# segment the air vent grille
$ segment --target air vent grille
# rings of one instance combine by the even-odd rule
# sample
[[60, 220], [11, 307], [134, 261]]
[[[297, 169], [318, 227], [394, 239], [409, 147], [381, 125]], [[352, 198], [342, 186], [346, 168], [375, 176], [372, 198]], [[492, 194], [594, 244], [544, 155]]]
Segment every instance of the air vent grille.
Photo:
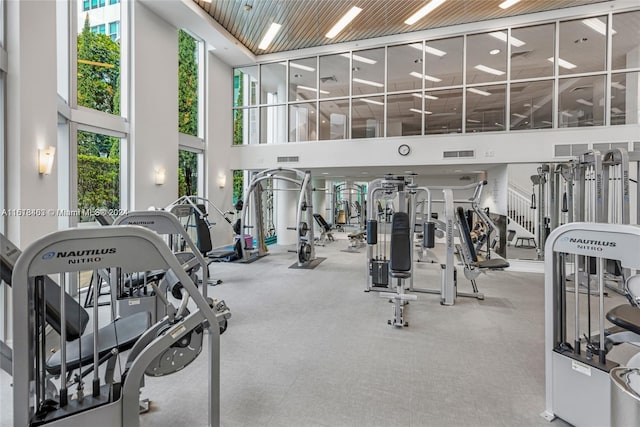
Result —
[[278, 156], [277, 158], [277, 162], [280, 163], [286, 163], [295, 162], [299, 162], [299, 156]]
[[443, 154], [443, 158], [474, 158], [475, 156], [475, 151], [473, 150], [460, 150], [456, 151], [444, 151]]

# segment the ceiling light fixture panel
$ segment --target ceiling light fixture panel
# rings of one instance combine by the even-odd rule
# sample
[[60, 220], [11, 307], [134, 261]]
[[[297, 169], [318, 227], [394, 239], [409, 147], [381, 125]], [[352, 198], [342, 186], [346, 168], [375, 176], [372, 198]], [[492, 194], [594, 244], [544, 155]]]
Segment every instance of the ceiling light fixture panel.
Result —
[[[606, 30], [607, 32], [606, 24], [599, 19], [597, 18], [588, 18], [590, 19], [585, 19], [581, 21], [582, 23], [598, 33], [604, 36], [606, 36]], [[616, 35], [616, 31], [612, 29], [612, 35]]]
[[[495, 32], [487, 33], [491, 36], [501, 41], [506, 42], [507, 42], [508, 37], [506, 32], [497, 31], [499, 32]], [[523, 41], [512, 36], [511, 36], [509, 40], [509, 42], [512, 46], [516, 47], [520, 47], [526, 44], [527, 43]]]
[[263, 50], [268, 48], [281, 28], [281, 25], [276, 23], [272, 23], [259, 44], [258, 48]]
[[519, 0], [507, 0], [505, 1], [504, 1], [498, 6], [502, 9], [506, 9], [514, 5], [519, 2], [521, 1]]
[[[560, 58], [559, 57], [558, 64], [559, 66], [566, 69], [573, 69], [577, 67], [576, 65]], [[551, 57], [546, 59], [548, 60], [548, 61], [553, 63], [555, 58]]]
[[[364, 63], [366, 64], [373, 65], [377, 63], [377, 60], [372, 59], [365, 57], [359, 55], [353, 54], [353, 61], [358, 62]], [[348, 53], [342, 53], [344, 54], [339, 55], [348, 59], [352, 56]]]
[[418, 78], [423, 78], [426, 80], [427, 80], [434, 82], [440, 82], [443, 80], [436, 77], [424, 74], [424, 75], [420, 73], [413, 71], [409, 73], [412, 76]]
[[352, 78], [353, 82], [359, 83], [371, 86], [380, 88], [384, 87], [384, 84], [377, 82], [356, 78]]
[[498, 76], [501, 76], [505, 74], [505, 72], [500, 70], [495, 69], [481, 64], [474, 66], [474, 68], [480, 71]]
[[408, 45], [411, 47], [418, 50], [424, 50], [424, 52], [435, 56], [441, 57], [447, 54], [447, 52], [441, 50], [427, 45], [424, 45], [424, 46], [420, 43], [415, 43]]
[[406, 20], [405, 19], [405, 24], [410, 25], [414, 24], [421, 19], [441, 5], [447, 0], [432, 0], [412, 15]]
[[493, 95], [489, 92], [474, 88], [468, 88], [467, 90], [470, 92], [480, 95], [485, 96], [489, 96]]
[[349, 23], [355, 19], [355, 18], [362, 10], [361, 8], [354, 6], [329, 30], [329, 31], [326, 35], [327, 38], [333, 38], [343, 30]]

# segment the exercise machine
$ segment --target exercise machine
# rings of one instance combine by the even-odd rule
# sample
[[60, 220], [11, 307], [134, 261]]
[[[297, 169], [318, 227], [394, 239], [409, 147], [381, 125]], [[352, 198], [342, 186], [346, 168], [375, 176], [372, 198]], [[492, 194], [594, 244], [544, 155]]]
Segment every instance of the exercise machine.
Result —
[[[613, 310], [613, 315], [606, 315], [604, 307], [605, 297], [604, 288], [606, 260], [616, 260], [623, 268], [640, 269], [640, 227], [634, 225], [575, 222], [558, 227], [552, 231], [545, 245], [545, 373], [546, 391], [545, 410], [542, 414], [548, 421], [558, 417], [576, 426], [608, 426], [611, 419], [611, 396], [610, 373], [618, 364], [608, 358], [608, 343], [613, 340], [605, 328], [605, 319], [632, 317], [637, 321], [613, 321], [630, 329], [633, 323], [640, 324], [638, 309], [629, 305], [630, 313], [627, 309]], [[585, 259], [585, 265], [595, 264], [595, 275], [588, 269], [584, 271], [585, 282], [588, 292], [583, 297], [577, 286], [570, 291], [567, 287], [567, 276], [568, 260], [572, 257]], [[589, 292], [593, 280], [597, 295]], [[591, 306], [594, 298], [596, 307]]]
[[[139, 425], [139, 391], [144, 375], [166, 375], [176, 372], [191, 363], [201, 352], [203, 337], [208, 336], [208, 396], [201, 401], [207, 408], [209, 426], [219, 426], [220, 337], [220, 322], [228, 313], [215, 313], [215, 302], [203, 296], [169, 248], [155, 232], [139, 227], [121, 226], [65, 230], [52, 233], [37, 240], [26, 248], [17, 260], [13, 273], [13, 384], [14, 425], [23, 426], [47, 425], [68, 427], [98, 425], [135, 427]], [[98, 326], [98, 305], [94, 304], [93, 333], [84, 335], [77, 341], [68, 342], [65, 284], [71, 276], [87, 270], [109, 270], [113, 281], [126, 272], [146, 271], [150, 269], [162, 269], [175, 276], [180, 287], [169, 292], [182, 296], [179, 309], [169, 305], [167, 316], [149, 328], [134, 317], [133, 324], [146, 329], [140, 337], [131, 336], [119, 327], [128, 317], [117, 320], [102, 328]], [[46, 326], [47, 275], [59, 281], [60, 310], [59, 315], [60, 333], [59, 350], [51, 356], [45, 343]], [[103, 383], [98, 374], [100, 363], [118, 356], [120, 342], [129, 337], [134, 343], [119, 379], [110, 374]], [[75, 394], [70, 394], [67, 381], [73, 371], [78, 371], [79, 379]], [[85, 394], [81, 378], [88, 372], [92, 373], [91, 391]], [[61, 378], [59, 389], [52, 389], [51, 375]], [[193, 301], [192, 308], [185, 309], [189, 300]], [[55, 361], [60, 371], [51, 369]], [[144, 318], [146, 314], [142, 312], [135, 315]]]
[[405, 288], [404, 281], [411, 278], [412, 272], [412, 238], [410, 222], [411, 218], [406, 212], [398, 212], [393, 215], [392, 221], [390, 241], [389, 274], [392, 280], [396, 279], [395, 293], [387, 292], [381, 292], [379, 297], [388, 298], [393, 304], [393, 315], [392, 319], [388, 320], [388, 324], [397, 327], [405, 327], [410, 325], [405, 318], [405, 306], [409, 301], [418, 299], [415, 295], [405, 294]]
[[[268, 253], [264, 239], [264, 230], [262, 216], [262, 194], [263, 188], [262, 184], [266, 181], [280, 180], [294, 184], [299, 194], [296, 212], [296, 225], [287, 228], [296, 232], [297, 237], [296, 250], [298, 267], [308, 266], [316, 258], [314, 243], [313, 215], [311, 173], [289, 168], [274, 168], [261, 171], [254, 174], [246, 192], [243, 202], [243, 206], [240, 216], [239, 230], [242, 232], [253, 229], [257, 240], [257, 248], [250, 247], [245, 239], [241, 239], [242, 260], [249, 261], [254, 257], [264, 256]], [[249, 225], [250, 211], [253, 215], [255, 225]]]

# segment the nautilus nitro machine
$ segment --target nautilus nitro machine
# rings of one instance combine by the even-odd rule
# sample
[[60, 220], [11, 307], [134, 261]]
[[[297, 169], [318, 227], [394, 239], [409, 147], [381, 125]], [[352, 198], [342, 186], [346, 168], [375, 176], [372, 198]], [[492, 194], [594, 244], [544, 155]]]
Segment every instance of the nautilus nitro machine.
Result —
[[[83, 427], [91, 425], [135, 427], [139, 425], [139, 391], [145, 374], [153, 376], [166, 375], [179, 371], [193, 361], [201, 352], [204, 335], [208, 336], [208, 396], [203, 396], [200, 404], [207, 407], [209, 426], [219, 426], [220, 342], [219, 322], [225, 313], [216, 313], [209, 300], [202, 295], [169, 248], [156, 233], [144, 228], [131, 226], [72, 229], [56, 232], [40, 238], [25, 249], [16, 262], [12, 277], [13, 285], [13, 405], [14, 426], [38, 426]], [[98, 324], [98, 304], [93, 305], [93, 332], [75, 340], [69, 340], [68, 319], [76, 315], [66, 309], [65, 283], [83, 271], [109, 270], [110, 281], [115, 282], [127, 274], [152, 269], [164, 270], [176, 277], [182, 301], [193, 300], [189, 311], [183, 303], [177, 309], [169, 303], [166, 316], [147, 329], [148, 323], [141, 322], [136, 316], [149, 319], [144, 313], [118, 318], [102, 328]], [[60, 330], [59, 350], [51, 356], [51, 342], [47, 340], [47, 302], [56, 289], [46, 284], [52, 280], [58, 281], [59, 312], [55, 321]], [[106, 362], [113, 367], [124, 366], [117, 376], [110, 372], [103, 381], [99, 375], [101, 364]], [[131, 349], [125, 365], [108, 361], [118, 357], [123, 349]], [[93, 375], [90, 386], [85, 393], [83, 377]], [[134, 329], [141, 326], [144, 331], [136, 335]]]
[[[618, 365], [609, 359], [608, 344], [614, 341], [611, 335], [607, 335], [605, 318], [630, 330], [640, 331], [638, 309], [629, 305], [606, 312], [604, 287], [606, 264], [607, 260], [616, 260], [623, 268], [640, 269], [640, 227], [633, 225], [576, 222], [561, 226], [551, 232], [545, 246], [545, 355], [546, 409], [542, 414], [548, 421], [558, 417], [576, 426], [609, 426], [612, 414], [610, 402], [611, 398], [610, 371]], [[589, 269], [585, 271], [586, 284], [596, 281], [597, 296], [589, 292], [584, 296], [577, 286], [570, 290], [567, 286], [567, 275], [570, 257], [576, 258], [574, 269], [595, 263], [595, 275]], [[633, 321], [625, 320], [624, 317], [637, 319]]]

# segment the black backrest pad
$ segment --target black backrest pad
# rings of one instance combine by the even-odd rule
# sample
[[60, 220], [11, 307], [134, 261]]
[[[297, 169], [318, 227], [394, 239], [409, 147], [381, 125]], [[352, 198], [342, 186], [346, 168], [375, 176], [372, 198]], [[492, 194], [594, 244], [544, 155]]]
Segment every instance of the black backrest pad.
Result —
[[410, 223], [409, 214], [402, 212], [398, 212], [393, 215], [390, 242], [390, 269], [393, 271], [411, 271], [411, 248]]
[[461, 207], [457, 208], [458, 221], [460, 228], [461, 239], [463, 240], [462, 244], [466, 245], [466, 246], [471, 257], [471, 262], [477, 262], [477, 255], [473, 244], [468, 223], [464, 213], [464, 209]]
[[[69, 294], [65, 293], [65, 317], [67, 340], [71, 341], [80, 337], [84, 331], [89, 321], [89, 316], [85, 309], [73, 298]], [[60, 286], [47, 276], [44, 276], [45, 302], [46, 321], [59, 335], [61, 332], [60, 295]], [[0, 256], [0, 274], [1, 280], [11, 287], [12, 281], [13, 263], [10, 259], [6, 259]]]
[[[197, 241], [197, 246], [201, 253], [205, 254], [209, 252], [213, 249], [210, 232], [207, 224], [203, 217], [202, 219], [199, 214], [195, 212], [196, 223]], [[206, 207], [202, 204], [198, 204], [197, 207], [202, 213], [206, 213]]]
[[330, 231], [332, 229], [331, 228], [326, 221], [322, 215], [320, 214], [314, 213], [313, 216], [317, 223], [326, 231]]

